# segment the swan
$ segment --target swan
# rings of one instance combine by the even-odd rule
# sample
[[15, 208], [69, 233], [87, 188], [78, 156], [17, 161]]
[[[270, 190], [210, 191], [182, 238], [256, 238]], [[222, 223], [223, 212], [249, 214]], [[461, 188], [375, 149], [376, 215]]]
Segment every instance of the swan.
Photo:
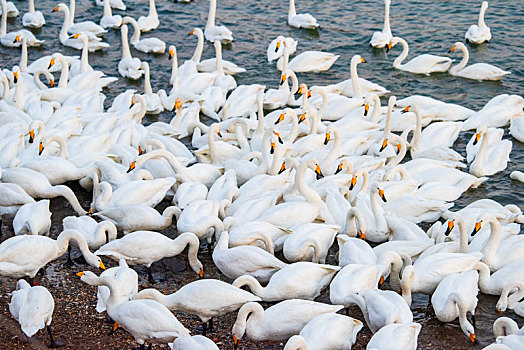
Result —
[[88, 216], [74, 217], [76, 216], [69, 216], [63, 219], [62, 223], [63, 229], [74, 229], [80, 232], [85, 238], [89, 248], [92, 250], [97, 249], [106, 243], [117, 238], [117, 229], [115, 225], [109, 221], [97, 222], [92, 218]]
[[481, 127], [480, 132], [482, 139], [479, 151], [470, 166], [469, 172], [477, 177], [488, 176], [504, 170], [507, 166], [508, 161], [510, 160], [509, 155], [512, 148], [512, 142], [508, 140], [503, 140], [495, 144], [489, 145], [489, 149], [488, 151], [489, 138], [488, 128], [484, 127]]
[[473, 79], [480, 81], [485, 80], [493, 80], [495, 81], [500, 80], [507, 75], [512, 73], [511, 72], [503, 70], [495, 66], [489, 64], [483, 63], [477, 63], [466, 67], [469, 57], [469, 53], [465, 45], [460, 42], [456, 42], [451, 48], [448, 53], [450, 53], [457, 49], [463, 52], [463, 58], [459, 64], [450, 68], [449, 73], [452, 75], [459, 76], [464, 78]]
[[[472, 162], [478, 153], [481, 143], [479, 143], [482, 134], [480, 130], [477, 130], [477, 132], [473, 134], [466, 147], [467, 161], [468, 164]], [[503, 133], [504, 135], [504, 130], [500, 128], [487, 128], [488, 138], [488, 147], [492, 145], [497, 144], [502, 141]]]
[[49, 231], [51, 226], [51, 213], [49, 209], [50, 200], [41, 200], [37, 202], [25, 204], [19, 208], [13, 220], [13, 227], [15, 235], [22, 235], [26, 234], [39, 235], [49, 235]]
[[234, 279], [244, 275], [248, 275], [252, 276], [261, 282], [265, 282], [269, 281], [272, 275], [279, 270], [288, 265], [264, 250], [254, 246], [241, 246], [228, 248], [229, 234], [227, 231], [223, 231], [220, 236], [212, 254], [213, 261], [219, 270], [228, 278]]
[[300, 331], [299, 335], [292, 336], [284, 346], [284, 350], [331, 349], [350, 350], [352, 345], [355, 343], [358, 332], [362, 329], [363, 325], [361, 321], [344, 315], [327, 313], [315, 317]]
[[181, 209], [185, 209], [188, 205], [195, 201], [200, 200], [205, 200], [208, 194], [208, 188], [204, 185], [198, 182], [186, 182], [179, 185], [177, 189], [173, 198], [173, 204], [177, 206]]
[[160, 233], [151, 231], [135, 231], [117, 240], [112, 241], [105, 244], [95, 251], [95, 255], [102, 256], [107, 256], [116, 261], [124, 258], [129, 265], [144, 265], [147, 270], [150, 282], [154, 283], [154, 281], [150, 268], [153, 263], [165, 257], [170, 257], [178, 255], [185, 250], [186, 246], [189, 246], [188, 257], [190, 265], [194, 272], [203, 277], [203, 264], [198, 260], [197, 255], [199, 244], [198, 238], [192, 232], [186, 232], [179, 235], [176, 239], [172, 239]]
[[370, 41], [370, 46], [377, 48], [382, 48], [389, 44], [390, 40], [393, 38], [390, 26], [390, 21], [389, 17], [391, 0], [385, 0], [385, 10], [384, 25], [382, 31], [378, 32], [374, 32], [374, 33]]
[[220, 350], [217, 346], [214, 341], [202, 335], [197, 335], [193, 336], [185, 336], [176, 338], [173, 343], [168, 344], [172, 350]]
[[16, 167], [17, 168], [3, 169], [1, 179], [2, 181], [19, 185], [28, 195], [34, 198], [54, 198], [60, 196], [65, 198], [79, 215], [85, 215], [87, 212], [81, 207], [75, 194], [69, 187], [63, 185], [53, 186], [50, 184], [46, 177], [37, 171], [28, 168]]
[[[421, 110], [424, 119], [448, 121], [458, 121], [467, 119], [476, 113], [474, 111], [457, 104], [447, 103], [427, 96], [417, 95], [412, 95], [403, 99], [399, 99], [396, 103], [396, 106], [403, 108], [413, 105], [417, 105]], [[393, 130], [396, 131], [402, 131], [406, 128], [402, 128], [401, 130]], [[405, 116], [400, 115], [396, 115], [405, 118]], [[426, 124], [430, 121], [423, 123]]]
[[[136, 295], [135, 299], [151, 299], [161, 303], [169, 309], [196, 315], [204, 322], [204, 335], [207, 330], [211, 331], [212, 325], [212, 318], [232, 312], [238, 309], [246, 303], [260, 301], [260, 297], [254, 295], [230, 284], [216, 279], [202, 279], [185, 285], [174, 293], [169, 295], [165, 295], [154, 289], [145, 289]], [[207, 329], [207, 323], [209, 323], [209, 329]]]
[[458, 253], [437, 253], [423, 259], [419, 259], [412, 265], [405, 267], [402, 273], [401, 285], [402, 289], [402, 296], [410, 306], [411, 304], [411, 292], [417, 292], [427, 294], [432, 294], [442, 280], [450, 274], [472, 270], [477, 262], [481, 260], [483, 254], [479, 252], [468, 253], [470, 254]]
[[462, 129], [464, 131], [466, 130], [479, 129], [484, 126], [488, 128], [491, 127], [505, 127], [512, 119], [524, 116], [523, 110], [524, 106], [524, 100], [523, 96], [502, 94], [492, 98], [482, 109], [471, 116], [464, 122]]
[[452, 62], [449, 57], [445, 57], [427, 54], [417, 56], [405, 64], [402, 63], [408, 55], [409, 51], [409, 47], [406, 41], [399, 37], [393, 37], [387, 46], [387, 52], [398, 43], [402, 44], [403, 49], [401, 54], [394, 60], [393, 67], [400, 70], [407, 71], [412, 73], [429, 75], [430, 73], [441, 72], [447, 72]]
[[86, 21], [78, 23], [74, 23], [75, 12], [76, 8], [76, 0], [70, 0], [70, 7], [69, 5], [70, 14], [68, 24], [69, 33], [72, 34], [80, 32], [84, 32], [92, 34], [97, 36], [102, 35], [107, 32], [104, 28], [91, 21]]
[[[189, 336], [190, 332], [186, 329], [166, 307], [156, 301], [148, 300], [129, 300], [120, 296], [118, 283], [110, 276], [99, 277], [90, 271], [78, 272], [77, 274], [83, 282], [96, 286], [105, 286], [109, 288], [110, 294], [107, 303], [107, 312], [109, 316], [115, 322], [114, 329], [121, 327], [130, 333], [141, 346], [147, 341], [164, 343], [171, 342], [178, 337]], [[155, 319], [155, 323], [150, 321]]]
[[160, 22], [159, 23], [158, 15], [156, 9], [155, 0], [149, 0], [149, 12], [147, 16], [141, 16], [139, 17], [137, 22], [141, 31], [144, 32], [150, 31], [157, 28], [158, 27]]
[[479, 272], [479, 282], [478, 284], [481, 292], [485, 294], [496, 295], [500, 295], [507, 286], [513, 282], [517, 283], [524, 282], [523, 274], [524, 270], [524, 261], [519, 260], [508, 264], [494, 272], [490, 276], [490, 269], [485, 263], [481, 262], [477, 263], [474, 268]]
[[264, 340], [281, 341], [286, 340], [300, 332], [308, 322], [318, 315], [328, 313], [335, 313], [344, 307], [340, 305], [330, 305], [311, 301], [296, 299], [292, 299], [283, 301], [264, 310], [261, 305], [255, 302], [246, 303], [240, 309], [232, 331], [235, 349], [245, 334], [251, 339], [256, 340]]
[[3, 0], [1, 2], [2, 9], [0, 33], [0, 42], [3, 46], [10, 47], [18, 47], [22, 45], [22, 41], [15, 42], [15, 38], [20, 35], [25, 38], [28, 46], [40, 46], [45, 41], [36, 39], [33, 33], [29, 31], [24, 29], [13, 32], [7, 33], [7, 11], [7, 1]]
[[[298, 90], [298, 81], [292, 70], [289, 69], [282, 73], [280, 83], [278, 89], [270, 89], [264, 93], [263, 101], [263, 105], [265, 109], [276, 109], [284, 107], [288, 104], [289, 99], [290, 95]], [[291, 76], [294, 75], [296, 79], [293, 79], [293, 87], [290, 92], [289, 85], [289, 81], [288, 76]]]
[[181, 213], [177, 220], [177, 229], [179, 232], [190, 231], [194, 233], [199, 239], [206, 239], [208, 243], [211, 243], [213, 235], [217, 236], [222, 231], [224, 227], [222, 222], [219, 218], [219, 214], [223, 212], [225, 204], [215, 200], [198, 200], [189, 204]]
[[524, 333], [523, 328], [519, 329], [518, 324], [513, 320], [507, 317], [500, 317], [493, 323], [493, 332], [496, 339], [497, 344], [506, 345], [508, 349], [514, 350], [522, 348], [524, 344]]
[[[509, 283], [502, 291], [499, 300], [497, 301], [496, 308], [499, 314], [503, 314], [508, 308], [513, 310], [517, 315], [522, 316], [524, 315], [524, 304], [521, 300], [524, 295], [524, 282], [519, 282]], [[508, 295], [513, 292], [515, 294]]]
[[377, 289], [382, 279], [382, 269], [379, 265], [356, 264], [348, 264], [341, 269], [333, 279], [329, 287], [330, 302], [333, 304], [348, 305], [354, 301], [354, 296], [355, 294], [363, 291]]
[[[222, 110], [218, 114], [221, 120], [225, 120], [234, 117], [247, 115], [252, 113], [256, 113], [258, 107], [257, 102], [259, 93], [263, 93], [265, 86], [258, 84], [253, 84], [249, 85], [240, 85], [231, 92], [223, 106]], [[200, 74], [206, 74], [205, 72]]]
[[519, 141], [519, 142], [524, 143], [524, 117], [519, 117], [511, 120], [509, 131], [509, 132], [512, 136], [514, 138]]
[[371, 290], [362, 291], [357, 294], [346, 295], [345, 306], [355, 304], [361, 309], [369, 329], [374, 333], [389, 324], [405, 324], [413, 321], [413, 315], [405, 300], [397, 293], [389, 290], [369, 289]]
[[35, 11], [34, 0], [30, 0], [29, 3], [29, 7], [28, 12], [23, 15], [22, 22], [24, 27], [35, 28], [39, 28], [46, 24], [44, 17], [41, 11]]
[[[196, 35], [198, 39], [198, 43], [194, 53], [191, 59], [185, 62], [192, 61], [190, 64], [196, 64], [196, 69], [200, 72], [215, 72], [217, 68], [217, 57], [204, 60], [200, 60], [203, 51], [204, 43], [204, 34], [200, 28], [194, 28], [190, 33], [190, 35]], [[246, 69], [240, 67], [234, 63], [226, 60], [222, 60], [222, 64], [223, 68], [225, 74], [232, 75], [237, 75], [235, 74], [246, 72]], [[192, 72], [197, 73], [193, 69]], [[221, 51], [221, 45], [220, 48]]]
[[307, 223], [293, 228], [292, 233], [288, 235], [284, 243], [283, 252], [286, 259], [291, 262], [304, 261], [310, 260], [314, 263], [319, 263], [324, 264], [329, 250], [333, 243], [336, 235], [340, 228], [338, 225], [315, 223]]
[[246, 286], [250, 289], [253, 294], [261, 298], [261, 300], [267, 302], [291, 299], [299, 299], [314, 300], [330, 282], [335, 274], [340, 270], [341, 267], [307, 262], [296, 262], [282, 268], [272, 275], [267, 285], [263, 288], [260, 284], [253, 276], [249, 275], [240, 276], [233, 281], [232, 285], [239, 288]]
[[21, 279], [16, 283], [16, 289], [11, 295], [11, 300], [9, 304], [9, 310], [12, 316], [20, 323], [23, 333], [30, 337], [37, 333], [41, 329], [46, 328], [50, 338], [50, 348], [58, 348], [66, 345], [66, 343], [59, 341], [55, 341], [53, 337], [51, 327], [52, 317], [54, 310], [55, 303], [51, 293], [45, 287], [39, 286], [32, 287], [25, 280]]
[[[109, 276], [117, 282], [119, 287], [119, 297], [126, 298], [131, 301], [138, 292], [138, 274], [133, 269], [129, 267], [124, 259], [120, 259], [118, 266], [107, 269], [101, 273], [100, 277]], [[110, 294], [109, 288], [105, 286], [98, 286], [97, 295], [98, 299], [96, 307], [96, 311], [101, 313], [107, 310], [107, 304]]]
[[295, 4], [295, 0], [290, 0], [289, 2], [288, 21], [288, 25], [296, 28], [313, 29], [317, 29], [319, 26], [316, 19], [309, 13], [301, 14], [296, 14]]
[[150, 81], [150, 72], [149, 65], [146, 61], [142, 61], [140, 67], [143, 72], [145, 78], [144, 81], [144, 92], [143, 96], [146, 102], [147, 106], [146, 110], [148, 114], [158, 114], [164, 110], [164, 108], [160, 96], [156, 93], [153, 92]]
[[232, 32], [226, 27], [222, 25], [220, 26], [215, 25], [215, 21], [216, 9], [217, 0], [210, 0], [210, 5], [208, 17], [204, 33], [205, 38], [212, 43], [218, 40], [223, 44], [226, 44], [234, 40], [233, 39]]
[[104, 29], [111, 28], [116, 29], [121, 27], [122, 23], [123, 23], [122, 18], [120, 15], [113, 15], [111, 10], [111, 6], [110, 5], [109, 0], [104, 0], [104, 3], [103, 16], [100, 20], [100, 27], [101, 25]]
[[489, 42], [491, 39], [491, 35], [490, 28], [485, 24], [484, 20], [484, 16], [486, 11], [488, 7], [488, 2], [483, 0], [481, 7], [479, 15], [478, 25], [471, 25], [465, 35], [466, 41], [476, 44], [481, 44], [485, 42]]
[[466, 230], [466, 225], [463, 218], [461, 214], [456, 213], [453, 218], [454, 219], [448, 221], [446, 227], [445, 236], [449, 236], [453, 231], [455, 227], [455, 221], [459, 229], [459, 241], [445, 242], [438, 243], [430, 247], [417, 257], [421, 259], [425, 257], [429, 257], [436, 253], [441, 253], [445, 252], [450, 253], [468, 253], [468, 233]]
[[123, 23], [132, 25], [134, 31], [133, 35], [131, 39], [131, 44], [138, 50], [147, 53], [164, 53], [166, 46], [165, 42], [157, 38], [149, 37], [144, 39], [140, 39], [141, 30], [138, 24], [134, 18], [127, 16], [123, 18]]
[[364, 98], [360, 97], [354, 97], [350, 98], [340, 95], [332, 94], [328, 95], [325, 87], [314, 86], [309, 90], [313, 96], [319, 94], [322, 98], [322, 104], [319, 111], [319, 119], [333, 121], [337, 121], [344, 118], [349, 113], [353, 110], [364, 105]]
[[175, 206], [167, 207], [161, 215], [157, 210], [145, 205], [134, 204], [136, 205], [127, 205], [116, 207], [106, 209], [93, 214], [101, 219], [110, 221], [116, 225], [116, 227], [124, 231], [124, 233], [140, 230], [161, 230], [165, 229], [171, 225], [173, 217], [180, 215], [181, 209]]
[[86, 261], [91, 265], [98, 268], [106, 269], [99, 257], [90, 252], [85, 239], [81, 233], [75, 230], [63, 230], [55, 240], [45, 236], [33, 235], [25, 235], [12, 237], [4, 241], [0, 245], [0, 275], [8, 276], [12, 278], [21, 278], [27, 276], [32, 280], [40, 269], [52, 261], [57, 259], [65, 253], [71, 240], [75, 241], [79, 247]]
[[[126, 6], [123, 0], [110, 0], [109, 3], [111, 7], [111, 8], [120, 10], [124, 11], [126, 10]], [[96, 5], [102, 7], [104, 6], [104, 0], [95, 0]]]
[[[14, 18], [18, 16], [19, 15], [19, 11], [16, 6], [12, 1], [8, 1], [7, 4], [7, 11], [6, 11], [8, 19], [9, 18]], [[1, 11], [0, 13], [2, 13], [5, 11]]]
[[376, 333], [373, 335], [366, 348], [368, 350], [372, 350], [376, 349], [381, 350], [394, 350], [398, 349], [413, 350], [417, 350], [417, 344], [418, 336], [422, 327], [419, 323], [410, 323], [406, 324], [390, 324], [382, 328]]
[[[0, 182], [0, 215], [9, 213], [14, 214], [22, 206], [26, 204], [35, 203], [35, 200], [24, 191], [24, 189], [15, 183], [8, 183]], [[2, 178], [2, 170], [0, 167], [0, 178]]]
[[437, 287], [431, 298], [431, 302], [437, 318], [442, 322], [451, 322], [458, 317], [461, 329], [471, 342], [475, 343], [475, 331], [474, 327], [467, 319], [466, 315], [469, 311], [474, 318], [478, 300], [477, 298], [478, 292], [478, 283], [479, 277], [478, 272], [473, 270], [460, 273], [451, 274], [442, 280]]
[[510, 178], [517, 181], [524, 182], [524, 173], [519, 171], [514, 171], [510, 173]]
[[368, 80], [359, 77], [357, 73], [357, 65], [361, 63], [365, 63], [365, 61], [362, 57], [358, 55], [354, 55], [350, 62], [350, 79], [345, 80], [336, 84], [336, 86], [342, 89], [342, 95], [349, 97], [361, 97], [365, 96], [369, 94], [374, 94], [380, 96], [386, 95], [390, 91], [377, 84], [373, 83]]
[[327, 71], [337, 60], [341, 56], [330, 53], [318, 51], [305, 51], [297, 55], [288, 63], [289, 57], [289, 51], [287, 41], [283, 39], [284, 47], [285, 47], [283, 52], [284, 58], [284, 62], [281, 66], [277, 61], [277, 69], [284, 71], [289, 69], [296, 73], [303, 72], [314, 72]]
[[135, 57], [135, 58], [132, 57], [130, 52], [128, 40], [128, 29], [127, 25], [121, 25], [122, 49], [122, 58], [119, 62], [118, 66], [118, 70], [121, 76], [132, 79], [136, 80], [141, 78], [143, 73], [141, 66], [142, 63], [140, 59]]

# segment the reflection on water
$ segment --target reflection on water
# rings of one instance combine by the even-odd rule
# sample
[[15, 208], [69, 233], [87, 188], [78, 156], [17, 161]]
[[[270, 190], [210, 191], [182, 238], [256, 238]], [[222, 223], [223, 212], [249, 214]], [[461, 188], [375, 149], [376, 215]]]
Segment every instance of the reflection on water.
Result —
[[[501, 93], [520, 94], [524, 81], [524, 40], [523, 1], [491, 1], [485, 17], [493, 36], [492, 42], [478, 46], [469, 46], [471, 63], [484, 62], [491, 63], [513, 73], [501, 82], [478, 82], [442, 74], [426, 77], [392, 69], [392, 61], [401, 52], [398, 47], [387, 54], [382, 50], [371, 49], [367, 44], [374, 30], [381, 30], [383, 18], [383, 1], [348, 1], [328, 0], [298, 1], [297, 12], [311, 12], [321, 24], [321, 31], [298, 30], [287, 26], [287, 1], [219, 0], [216, 22], [227, 25], [233, 32], [235, 42], [223, 52], [224, 57], [246, 68], [247, 72], [238, 76], [238, 85], [263, 82], [270, 88], [276, 88], [280, 78], [275, 66], [266, 61], [266, 49], [269, 42], [278, 35], [291, 36], [299, 40], [298, 52], [309, 50], [323, 50], [342, 55], [329, 72], [317, 74], [299, 74], [299, 79], [309, 85], [334, 83], [349, 77], [349, 62], [353, 54], [361, 54], [368, 63], [359, 65], [359, 76], [379, 83], [395, 93], [399, 98], [414, 94], [427, 95], [478, 110], [493, 97]], [[405, 38], [410, 46], [410, 57], [423, 53], [445, 55], [455, 41], [462, 41], [469, 25], [476, 23], [481, 1], [392, 1], [391, 8], [391, 22], [393, 34]], [[204, 27], [208, 10], [208, 1], [198, 0], [188, 4], [159, 0], [156, 5], [161, 21], [159, 29], [143, 34], [143, 38], [154, 36], [177, 46], [180, 64], [191, 56], [196, 44], [196, 37], [187, 35], [194, 26]], [[505, 171], [492, 177], [477, 189], [468, 191], [454, 205], [458, 209], [479, 198], [492, 198], [504, 204], [513, 203], [522, 206], [523, 184], [508, 179], [510, 171], [524, 169], [524, 145], [514, 141], [511, 161]], [[119, 31], [111, 30], [103, 37], [112, 46], [104, 51], [89, 54], [89, 62], [95, 68], [120, 79], [104, 92], [108, 97], [106, 105], [110, 104], [113, 98], [127, 88], [142, 90], [142, 83], [129, 81], [119, 76], [117, 70], [121, 47]], [[44, 47], [28, 49], [30, 62], [43, 55], [56, 51], [69, 55], [79, 55], [78, 51], [60, 45], [58, 37], [63, 20], [63, 13], [50, 13], [58, 1], [38, 0], [35, 6], [44, 13], [47, 24], [44, 28], [33, 31], [39, 39], [46, 39]], [[468, 346], [457, 323], [442, 326], [426, 308], [428, 297], [415, 297], [414, 307], [415, 318], [424, 325], [421, 335], [421, 347], [431, 349], [432, 339], [448, 338], [459, 346]], [[492, 341], [491, 325], [496, 318], [494, 297], [481, 296], [477, 313], [477, 336], [482, 345]], [[132, 49], [132, 54], [150, 63], [153, 89], [168, 88], [170, 65], [166, 55], [148, 55]], [[92, 20], [98, 22], [104, 9], [94, 6], [94, 1], [76, 0], [76, 21]], [[125, 0], [128, 10], [124, 13], [137, 18], [148, 13], [148, 1]], [[18, 64], [19, 49], [0, 48], [3, 69]], [[27, 2], [15, 1], [22, 14], [17, 18], [8, 20], [8, 32], [21, 28], [21, 15], [27, 11]], [[467, 131], [459, 137], [455, 149], [465, 156], [465, 145], [473, 133]], [[213, 47], [206, 42], [203, 58], [214, 56]], [[173, 114], [168, 112], [149, 119], [167, 121]], [[461, 58], [453, 54], [457, 63]], [[115, 9], [114, 14], [124, 14]]]

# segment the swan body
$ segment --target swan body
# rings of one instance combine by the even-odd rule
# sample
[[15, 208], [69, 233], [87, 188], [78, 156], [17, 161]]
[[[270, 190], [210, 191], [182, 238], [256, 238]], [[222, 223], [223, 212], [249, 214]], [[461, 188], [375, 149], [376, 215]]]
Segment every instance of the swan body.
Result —
[[160, 22], [159, 23], [158, 15], [156, 9], [155, 0], [149, 0], [149, 12], [147, 16], [142, 16], [138, 18], [137, 22], [141, 31], [144, 32], [150, 31], [157, 28], [158, 27]]
[[330, 300], [332, 304], [349, 305], [354, 302], [354, 295], [362, 291], [371, 290], [378, 288], [382, 272], [382, 269], [377, 265], [355, 264], [348, 264], [341, 269], [330, 284]]
[[132, 79], [136, 80], [141, 78], [143, 73], [141, 66], [142, 63], [139, 58], [133, 58], [130, 53], [128, 41], [127, 37], [128, 30], [127, 25], [122, 25], [121, 29], [122, 43], [122, 58], [118, 65], [118, 70], [121, 76]]
[[325, 263], [329, 248], [332, 246], [336, 235], [340, 228], [340, 226], [327, 224], [313, 223], [308, 223], [294, 228], [291, 234], [286, 237], [283, 248], [283, 252], [286, 259], [291, 262], [310, 260], [315, 263]]
[[[287, 68], [291, 70], [296, 73], [305, 72], [317, 72], [329, 70], [330, 67], [337, 61], [340, 56], [325, 52], [317, 51], [304, 51], [298, 55], [293, 58], [288, 64]], [[284, 69], [284, 67], [279, 67], [277, 64], [277, 68], [280, 70]]]
[[390, 324], [382, 328], [376, 333], [373, 335], [366, 348], [368, 350], [372, 350], [376, 349], [381, 350], [394, 350], [398, 349], [415, 350], [417, 349], [417, 342], [418, 336], [422, 327], [419, 323], [410, 323], [406, 324]]
[[230, 43], [233, 39], [232, 32], [226, 27], [222, 25], [219, 26], [215, 25], [215, 21], [216, 7], [217, 0], [210, 0], [210, 5], [207, 24], [206, 25], [204, 33], [205, 38], [212, 43], [218, 40], [223, 44]]
[[469, 53], [465, 45], [460, 42], [456, 42], [449, 51], [451, 52], [457, 49], [463, 52], [463, 56], [462, 61], [458, 65], [451, 67], [449, 71], [451, 75], [459, 76], [465, 78], [479, 80], [479, 81], [486, 80], [493, 80], [495, 81], [500, 80], [507, 75], [512, 73], [511, 72], [503, 70], [495, 66], [489, 64], [483, 63], [477, 63], [466, 67], [469, 57]]
[[486, 11], [488, 7], [488, 1], [483, 1], [481, 7], [479, 16], [478, 25], [471, 25], [465, 35], [465, 40], [475, 44], [481, 44], [485, 42], [489, 42], [491, 39], [491, 35], [490, 28], [485, 24], [484, 17]]
[[70, 216], [63, 219], [62, 223], [63, 229], [75, 229], [83, 234], [90, 249], [92, 250], [97, 249], [106, 243], [117, 238], [117, 230], [115, 225], [108, 221], [98, 223], [92, 218], [88, 216], [74, 217], [76, 216]]
[[12, 293], [11, 300], [9, 304], [9, 310], [12, 316], [20, 323], [22, 331], [30, 338], [41, 329], [51, 324], [55, 304], [52, 295], [45, 287], [39, 286], [32, 287], [24, 280], [19, 280], [16, 286], [16, 290]]
[[111, 7], [110, 4], [109, 0], [104, 0], [104, 14], [102, 18], [100, 20], [100, 24], [104, 29], [111, 28], [117, 29], [118, 27], [119, 29], [122, 24], [122, 17], [119, 15], [112, 15]]
[[20, 208], [17, 212], [13, 221], [13, 226], [15, 235], [22, 235], [26, 234], [39, 235], [49, 235], [49, 231], [51, 226], [51, 213], [49, 209], [50, 200], [41, 200], [34, 203], [29, 203], [22, 206]]
[[407, 56], [409, 52], [409, 47], [407, 43], [404, 39], [397, 37], [393, 37], [388, 44], [388, 51], [399, 42], [403, 46], [403, 50], [400, 56], [396, 58], [393, 64], [393, 67], [400, 70], [407, 71], [412, 73], [429, 75], [430, 73], [441, 72], [446, 72], [450, 67], [452, 62], [450, 58], [448, 57], [437, 56], [428, 54], [417, 56], [403, 65], [402, 62]]
[[104, 220], [108, 220], [116, 225], [116, 227], [126, 232], [131, 232], [139, 230], [162, 230], [170, 226], [172, 222], [173, 216], [178, 216], [180, 213], [180, 208], [173, 206], [166, 208], [161, 215], [157, 210], [146, 205], [135, 204], [109, 208], [93, 214]]
[[341, 268], [336, 266], [324, 265], [307, 262], [298, 262], [284, 267], [272, 275], [266, 287], [262, 287], [258, 281], [253, 277], [248, 275], [238, 277], [232, 284], [236, 287], [248, 286], [253, 293], [258, 296], [264, 301], [279, 301], [289, 299], [301, 299], [314, 300], [330, 282], [334, 275]]
[[131, 17], [127, 16], [123, 18], [123, 23], [132, 25], [134, 30], [133, 35], [131, 39], [131, 44], [138, 50], [147, 53], [164, 53], [166, 46], [165, 42], [157, 38], [149, 37], [144, 39], [140, 39], [141, 30], [136, 20]]
[[223, 224], [219, 218], [219, 212], [223, 210], [223, 205], [219, 202], [215, 200], [197, 200], [189, 204], [181, 213], [177, 220], [177, 228], [179, 232], [189, 231], [195, 233], [199, 239], [205, 238], [210, 242], [213, 234], [217, 236], [223, 229]]
[[[120, 259], [118, 266], [103, 271], [100, 277], [109, 276], [118, 284], [119, 298], [131, 300], [135, 297], [138, 292], [138, 274], [126, 264], [125, 259]], [[110, 295], [110, 291], [108, 287], [102, 285], [97, 288], [97, 297], [98, 299], [96, 307], [96, 311], [101, 313], [107, 310], [107, 303]]]
[[[24, 27], [35, 28], [39, 28], [46, 24], [44, 17], [41, 11], [36, 11], [34, 5], [34, 0], [30, 0], [29, 3], [29, 8], [28, 12], [23, 15], [22, 19], [22, 23]], [[8, 13], [8, 18], [9, 16], [9, 11]]]
[[169, 344], [172, 350], [219, 350], [218, 346], [210, 339], [204, 336], [200, 335], [196, 335], [194, 336], [185, 336], [176, 338], [173, 343]]
[[489, 134], [487, 128], [483, 127], [480, 131], [482, 139], [479, 151], [470, 166], [470, 173], [478, 177], [494, 174], [505, 169], [509, 160], [509, 155], [512, 148], [512, 142], [508, 140], [503, 140], [498, 143], [489, 145], [489, 149], [488, 150], [489, 138]]
[[391, 0], [385, 0], [385, 10], [384, 25], [382, 31], [378, 32], [374, 32], [374, 33], [370, 41], [370, 46], [377, 48], [382, 48], [386, 46], [390, 41], [393, 37], [390, 26], [390, 21], [389, 16], [390, 10], [390, 6]]
[[308, 13], [302, 14], [297, 14], [295, 7], [295, 0], [290, 0], [289, 4], [288, 19], [288, 24], [293, 27], [297, 28], [310, 29], [318, 29], [319, 25], [314, 17]]
[[524, 106], [524, 100], [523, 96], [502, 94], [493, 98], [479, 111], [468, 118], [463, 125], [462, 130], [466, 130], [479, 129], [483, 127], [491, 128], [492, 127], [505, 127], [512, 119], [524, 116], [523, 110]]

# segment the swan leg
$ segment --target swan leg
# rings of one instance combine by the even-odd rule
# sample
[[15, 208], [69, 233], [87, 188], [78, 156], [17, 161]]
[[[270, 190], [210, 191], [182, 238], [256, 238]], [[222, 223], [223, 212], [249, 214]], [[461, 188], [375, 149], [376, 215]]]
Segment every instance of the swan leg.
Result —
[[205, 336], [206, 336], [207, 332], [207, 322], [203, 322], [202, 327], [203, 331], [202, 329], [202, 335]]
[[210, 318], [209, 323], [209, 332], [212, 332], [213, 330], [213, 318]]
[[109, 336], [116, 332], [116, 331], [119, 327], [118, 323], [113, 321], [112, 320], [113, 325], [110, 332], [108, 333], [108, 337]]
[[146, 270], [148, 274], [148, 279], [149, 283], [154, 285], [156, 283], [154, 279], [152, 274], [151, 269], [150, 267], [146, 267]]
[[71, 251], [72, 249], [70, 245], [68, 248], [68, 257], [66, 263], [64, 263], [64, 267], [70, 267], [74, 265], [73, 261], [71, 257]]
[[49, 347], [52, 348], [58, 348], [63, 347], [67, 345], [67, 343], [62, 341], [55, 341], [52, 334], [51, 326], [49, 324], [46, 328], [50, 338], [50, 343]]
[[31, 287], [35, 286], [34, 285], [34, 278], [28, 277], [28, 282]]

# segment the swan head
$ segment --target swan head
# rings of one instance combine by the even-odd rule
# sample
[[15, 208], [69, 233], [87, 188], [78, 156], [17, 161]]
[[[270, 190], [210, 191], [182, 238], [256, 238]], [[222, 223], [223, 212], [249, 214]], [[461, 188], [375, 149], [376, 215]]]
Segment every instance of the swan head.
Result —
[[482, 224], [483, 220], [480, 220], [475, 223], [474, 228], [471, 234], [472, 238], [473, 237], [479, 232], [482, 227]]
[[64, 11], [65, 8], [67, 8], [67, 5], [63, 3], [60, 3], [50, 12], [54, 13], [60, 11]]
[[170, 45], [168, 51], [168, 58], [169, 60], [173, 59], [173, 58], [176, 54], [176, 47], [174, 45]]
[[316, 176], [317, 180], [318, 180], [324, 177], [324, 176], [318, 163], [316, 163], [314, 169], [315, 174], [316, 172]]
[[307, 84], [303, 83], [301, 83], [296, 93], [295, 94], [295, 98], [298, 98], [301, 94], [305, 97], [303, 98], [307, 98], [311, 97], [311, 91], [308, 91], [308, 87]]
[[415, 275], [415, 271], [414, 266], [410, 265], [405, 267], [402, 273], [402, 276], [400, 284], [401, 284], [401, 288], [400, 293], [405, 300], [409, 307], [410, 305], [411, 307], [411, 287], [413, 284]]
[[393, 47], [402, 40], [404, 40], [398, 37], [393, 37], [390, 41], [386, 46], [386, 53], [388, 53], [391, 49]]
[[367, 63], [366, 62], [366, 60], [362, 57], [359, 55], [354, 55], [351, 60], [351, 64]]
[[447, 228], [444, 234], [447, 236], [451, 233], [454, 228], [455, 224], [455, 220], [454, 219], [449, 221], [448, 220]]

